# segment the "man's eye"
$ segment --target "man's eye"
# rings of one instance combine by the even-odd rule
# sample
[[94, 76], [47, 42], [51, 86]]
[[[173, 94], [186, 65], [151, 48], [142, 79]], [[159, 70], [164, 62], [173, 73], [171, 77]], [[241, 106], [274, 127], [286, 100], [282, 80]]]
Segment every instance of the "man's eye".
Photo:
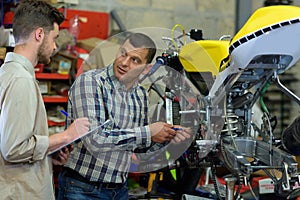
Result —
[[140, 64], [142, 61], [138, 58], [133, 57], [132, 60], [132, 62], [136, 64]]
[[137, 64], [138, 63], [138, 59], [134, 58], [132, 58], [132, 62], [136, 63]]
[[121, 50], [121, 56], [126, 56], [126, 52], [123, 50]]

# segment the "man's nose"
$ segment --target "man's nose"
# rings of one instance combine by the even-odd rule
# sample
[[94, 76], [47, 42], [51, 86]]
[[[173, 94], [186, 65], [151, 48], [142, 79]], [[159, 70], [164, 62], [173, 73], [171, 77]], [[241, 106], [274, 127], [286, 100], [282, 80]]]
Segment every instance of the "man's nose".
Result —
[[53, 52], [56, 52], [57, 50], [57, 45], [58, 44], [54, 43], [53, 48]]
[[129, 56], [125, 56], [122, 61], [122, 65], [129, 66], [130, 58]]

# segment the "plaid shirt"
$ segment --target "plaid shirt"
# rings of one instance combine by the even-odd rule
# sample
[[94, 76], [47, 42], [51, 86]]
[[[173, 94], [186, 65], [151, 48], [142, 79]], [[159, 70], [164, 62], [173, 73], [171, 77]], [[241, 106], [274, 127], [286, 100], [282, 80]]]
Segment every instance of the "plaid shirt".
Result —
[[[74, 149], [65, 166], [75, 170], [91, 181], [104, 182], [123, 183], [126, 181], [131, 161], [132, 151], [137, 148], [145, 148], [151, 146], [151, 136], [148, 124], [148, 101], [147, 92], [142, 86], [138, 85], [130, 90], [125, 90], [122, 84], [117, 80], [113, 74], [113, 67], [110, 65], [103, 69], [92, 70], [84, 73], [76, 79], [70, 90], [69, 95], [68, 112], [73, 118], [88, 117], [91, 124], [91, 129], [93, 129], [110, 119], [112, 123], [101, 131], [89, 135], [79, 142], [74, 144]], [[67, 120], [67, 127], [72, 122]]]

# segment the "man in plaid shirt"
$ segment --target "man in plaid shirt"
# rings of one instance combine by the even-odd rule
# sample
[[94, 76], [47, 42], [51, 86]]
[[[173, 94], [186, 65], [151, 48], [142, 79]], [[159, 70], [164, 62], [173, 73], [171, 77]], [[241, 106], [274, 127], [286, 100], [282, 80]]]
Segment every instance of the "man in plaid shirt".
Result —
[[[113, 199], [128, 200], [128, 193], [127, 180], [132, 154], [135, 149], [149, 148], [156, 144], [163, 144], [172, 140], [177, 142], [183, 140], [188, 137], [188, 133], [175, 131], [173, 125], [162, 122], [158, 122], [148, 125], [148, 100], [147, 91], [138, 82], [138, 75], [148, 71], [152, 68], [151, 62], [155, 55], [156, 51], [155, 43], [149, 37], [144, 34], [138, 33], [133, 33], [125, 39], [118, 52], [116, 58], [112, 64], [104, 68], [89, 71], [82, 74], [77, 78], [70, 90], [69, 97], [68, 111], [72, 118], [87, 117], [91, 123], [91, 128], [96, 133], [92, 133], [81, 141], [74, 144], [74, 149], [67, 163], [60, 174], [59, 179], [59, 192], [58, 199], [105, 199], [109, 200]], [[96, 129], [108, 119], [111, 123], [107, 126]]]

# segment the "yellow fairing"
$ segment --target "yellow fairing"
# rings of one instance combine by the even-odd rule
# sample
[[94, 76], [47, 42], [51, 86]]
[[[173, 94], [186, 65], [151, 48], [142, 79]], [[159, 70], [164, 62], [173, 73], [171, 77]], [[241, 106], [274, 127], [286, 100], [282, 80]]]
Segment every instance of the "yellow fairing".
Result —
[[292, 6], [286, 5], [281, 6], [277, 5], [278, 6], [270, 6], [257, 9], [251, 16], [245, 24], [240, 30], [234, 37], [231, 42], [231, 44], [235, 42], [239, 39], [247, 35], [257, 31], [265, 27], [282, 22], [296, 18], [299, 18], [300, 14], [300, 8], [296, 6]]
[[179, 56], [180, 61], [187, 72], [211, 72], [216, 77], [220, 69], [222, 60], [228, 57], [229, 53], [228, 54], [229, 41], [211, 40], [199, 40], [201, 41], [196, 41], [183, 46], [180, 51]]

